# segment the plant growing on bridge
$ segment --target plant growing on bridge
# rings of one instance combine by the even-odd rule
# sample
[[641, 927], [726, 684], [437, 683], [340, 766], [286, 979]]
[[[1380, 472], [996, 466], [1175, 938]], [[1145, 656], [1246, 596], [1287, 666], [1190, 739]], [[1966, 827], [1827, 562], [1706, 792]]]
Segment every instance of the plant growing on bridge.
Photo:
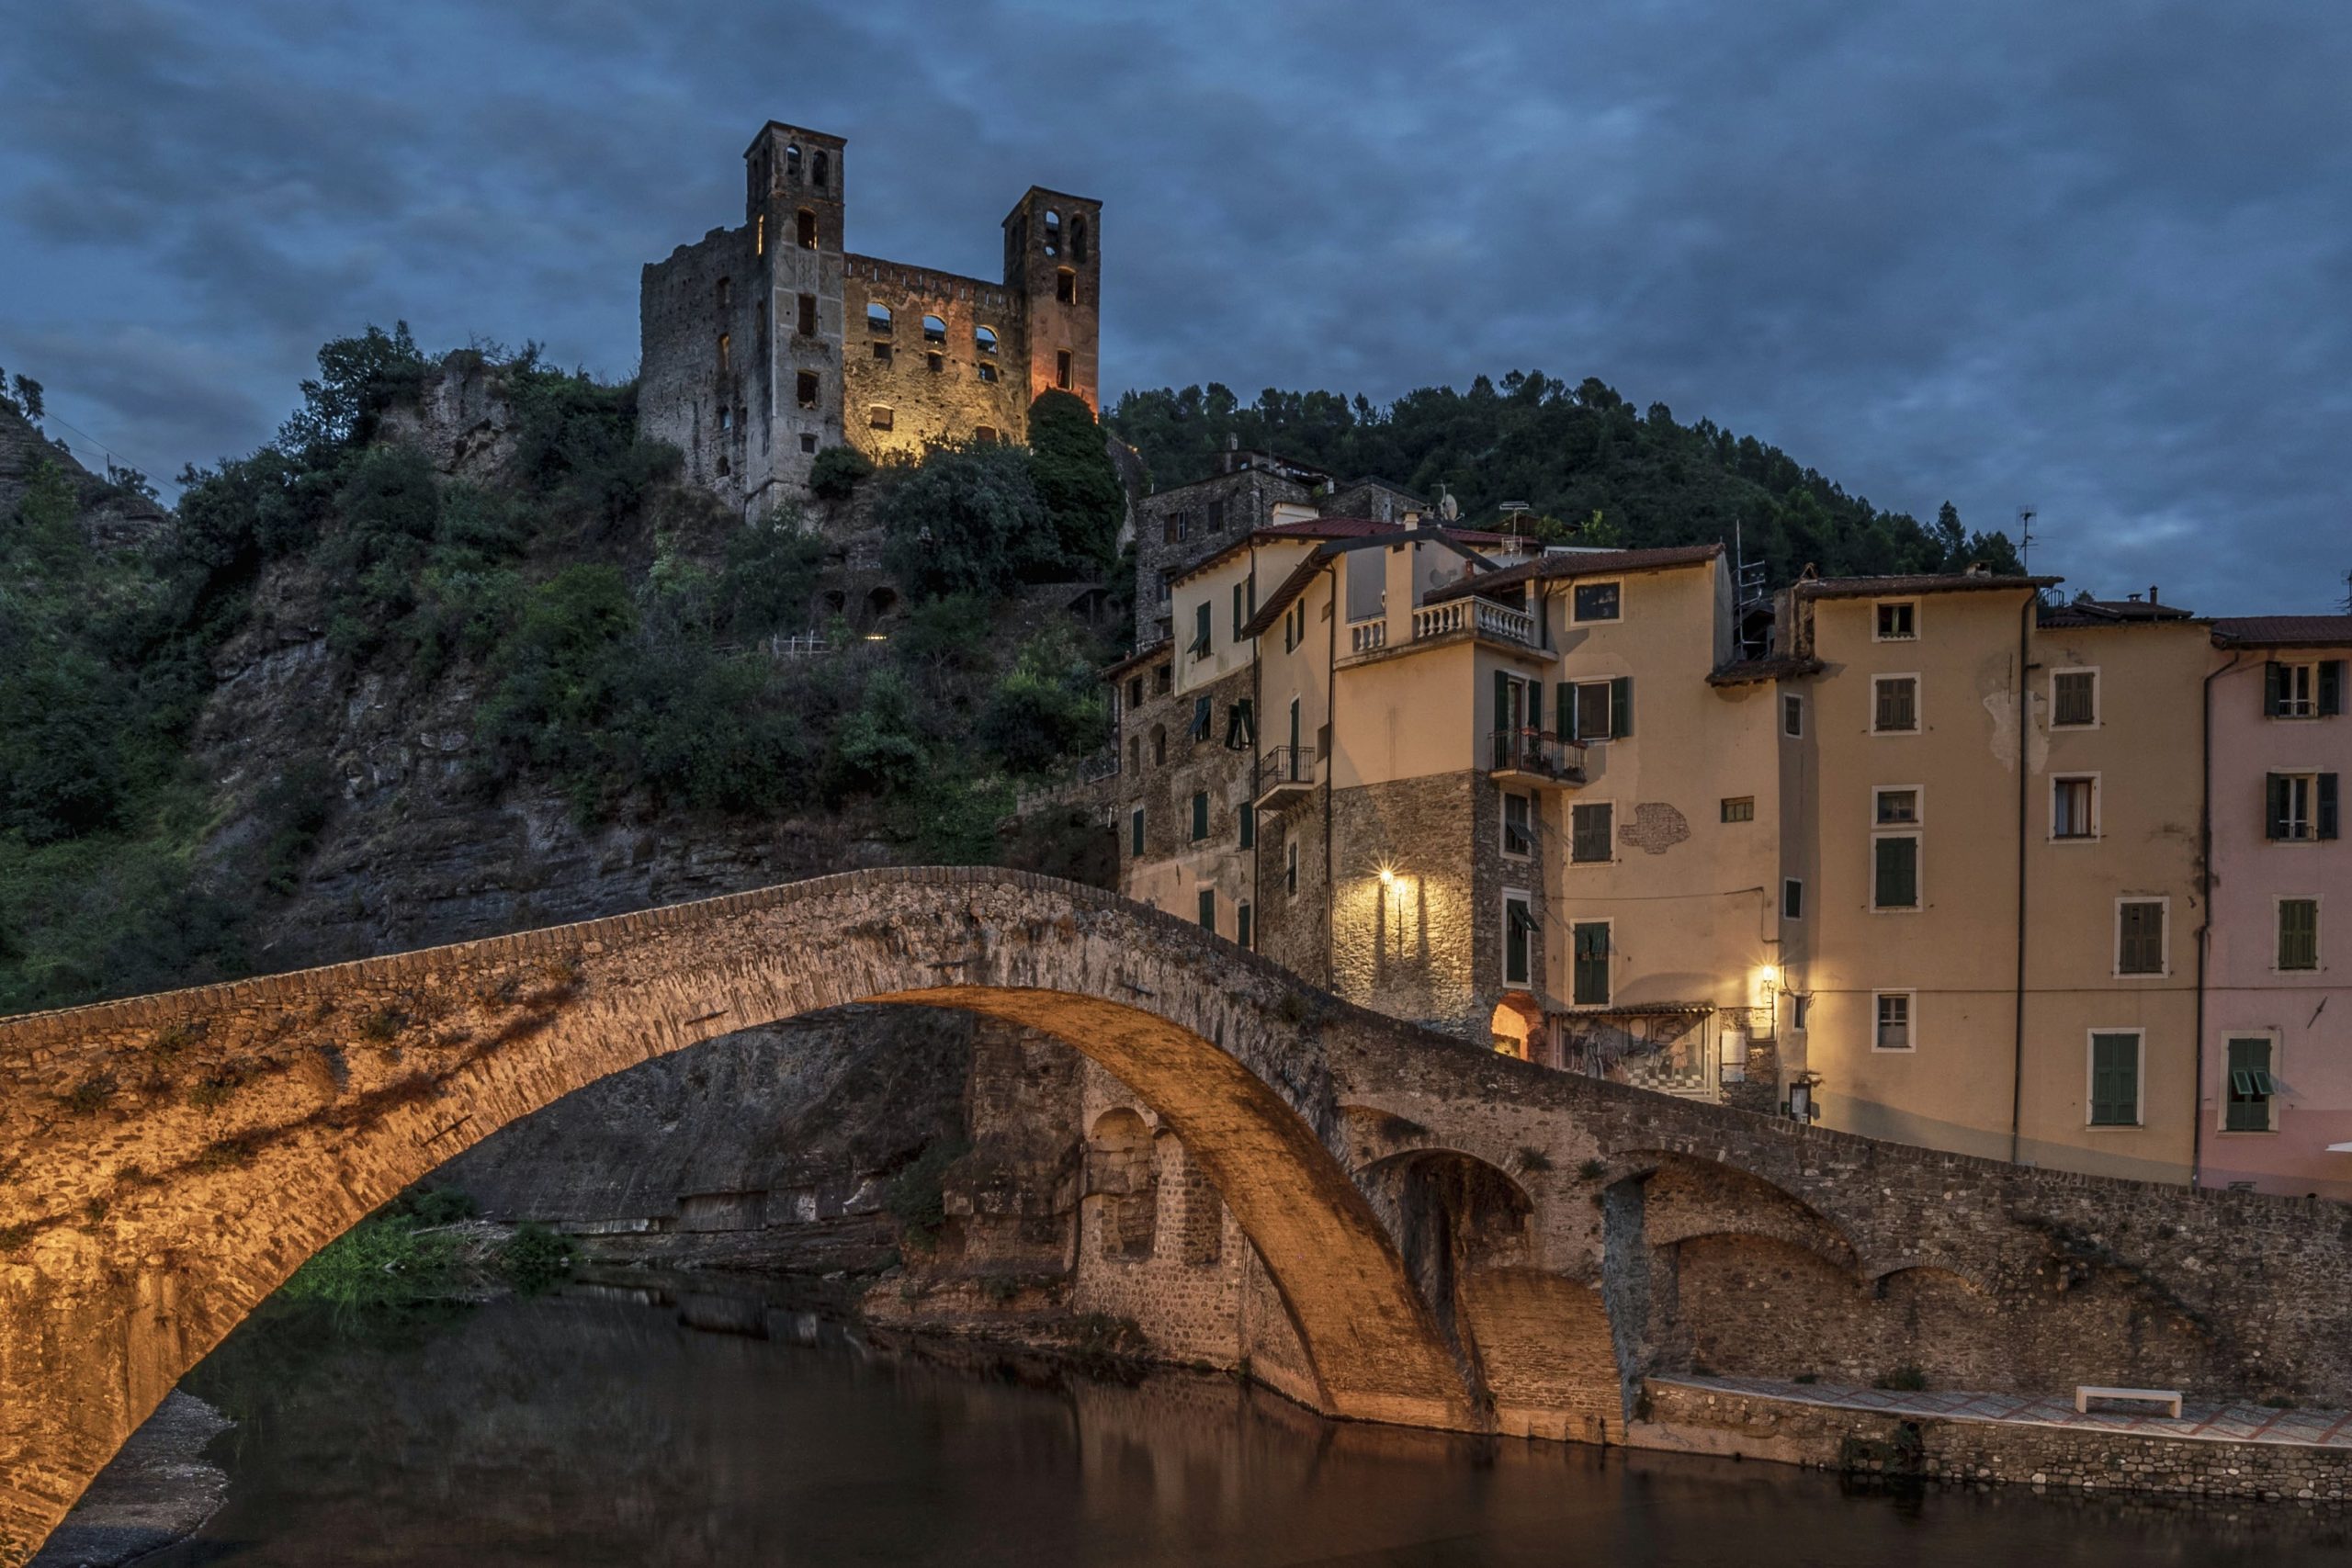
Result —
[[931, 1253], [945, 1223], [944, 1176], [948, 1168], [967, 1151], [969, 1145], [959, 1139], [939, 1138], [932, 1143], [891, 1178], [884, 1191], [884, 1206], [899, 1224], [905, 1240], [921, 1252]]

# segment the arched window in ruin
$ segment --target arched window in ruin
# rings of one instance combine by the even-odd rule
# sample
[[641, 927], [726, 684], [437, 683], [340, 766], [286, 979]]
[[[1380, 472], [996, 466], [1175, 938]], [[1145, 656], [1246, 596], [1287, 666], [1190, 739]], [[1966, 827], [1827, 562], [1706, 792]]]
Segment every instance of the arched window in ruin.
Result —
[[1070, 244], [1070, 257], [1073, 262], [1082, 265], [1088, 261], [1088, 220], [1081, 215], [1074, 215], [1071, 223]]
[[765, 216], [763, 212], [757, 216], [755, 222], [755, 254], [763, 256], [765, 252]]
[[1167, 750], [1167, 732], [1164, 725], [1155, 725], [1150, 733], [1154, 765], [1165, 765]]
[[1065, 266], [1057, 270], [1056, 281], [1056, 296], [1057, 302], [1074, 305], [1077, 301], [1077, 283], [1075, 271]]
[[899, 596], [894, 588], [886, 584], [875, 586], [865, 597], [866, 616], [869, 624], [878, 621], [898, 609]]
[[723, 312], [731, 308], [731, 278], [722, 276], [716, 281], [716, 301], [718, 310]]
[[830, 165], [830, 153], [822, 149], [814, 153], [812, 183], [815, 187], [821, 189], [826, 187], [829, 182]]
[[1158, 1198], [1151, 1131], [1134, 1110], [1121, 1106], [1103, 1112], [1089, 1134], [1086, 1155], [1085, 1205], [1091, 1210], [1101, 1256], [1109, 1259], [1136, 1260], [1150, 1258], [1156, 1239]]
[[829, 614], [840, 614], [844, 611], [846, 604], [845, 592], [841, 590], [826, 590], [821, 597]]
[[723, 333], [718, 335], [716, 347], [717, 351], [718, 368], [723, 375], [731, 369], [731, 340], [729, 334]]
[[878, 335], [890, 334], [894, 329], [894, 320], [892, 311], [888, 306], [877, 302], [870, 302], [866, 309], [866, 318], [869, 333]]
[[787, 180], [797, 183], [799, 178], [801, 170], [801, 150], [797, 143], [787, 144], [786, 151], [786, 172]]
[[797, 243], [801, 249], [815, 250], [819, 248], [817, 217], [812, 209], [803, 209], [797, 212]]
[[975, 327], [975, 349], [978, 354], [984, 356], [993, 356], [999, 352], [999, 335], [989, 326], [979, 325]]
[[1057, 211], [1048, 209], [1044, 215], [1043, 224], [1045, 254], [1050, 257], [1060, 256], [1062, 239], [1061, 220]]
[[922, 318], [923, 338], [927, 345], [944, 346], [946, 340], [946, 326], [944, 320], [934, 315], [926, 314]]

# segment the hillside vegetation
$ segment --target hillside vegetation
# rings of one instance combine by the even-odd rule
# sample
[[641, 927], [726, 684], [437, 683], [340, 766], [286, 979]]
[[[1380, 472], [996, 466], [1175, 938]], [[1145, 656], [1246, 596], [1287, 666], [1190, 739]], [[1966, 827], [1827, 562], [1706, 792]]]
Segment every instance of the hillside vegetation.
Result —
[[1443, 487], [1460, 501], [1465, 520], [1490, 520], [1504, 501], [1530, 502], [1532, 530], [1547, 539], [1638, 547], [1732, 540], [1738, 527], [1749, 559], [1764, 562], [1770, 583], [1785, 583], [1810, 563], [1826, 575], [1960, 570], [1980, 560], [1997, 571], [2019, 571], [2015, 547], [2004, 534], [1968, 531], [1948, 502], [1932, 524], [1878, 509], [1773, 446], [1702, 421], [1683, 425], [1662, 402], [1642, 411], [1594, 378], [1574, 385], [1535, 372], [1512, 372], [1497, 384], [1481, 375], [1465, 393], [1448, 388], [1420, 389], [1382, 407], [1359, 395], [1267, 389], [1248, 405], [1223, 385], [1127, 391], [1105, 415], [1104, 424], [1138, 450], [1159, 488], [1206, 477], [1229, 437], [1246, 448], [1270, 448], [1344, 476], [1383, 478], [1434, 501]]

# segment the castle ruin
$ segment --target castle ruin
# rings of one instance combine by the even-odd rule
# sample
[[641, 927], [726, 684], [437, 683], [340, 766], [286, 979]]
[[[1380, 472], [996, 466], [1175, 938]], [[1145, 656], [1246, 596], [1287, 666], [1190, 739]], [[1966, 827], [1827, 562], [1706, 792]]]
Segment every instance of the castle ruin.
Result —
[[818, 452], [845, 444], [874, 458], [920, 453], [929, 442], [974, 438], [1024, 441], [1029, 404], [1046, 389], [1066, 389], [1097, 407], [1101, 203], [1031, 186], [1003, 220], [1003, 279], [998, 283], [846, 252], [844, 139], [770, 120], [746, 149], [746, 224], [712, 231], [642, 270], [639, 422], [645, 434], [680, 446], [689, 478], [753, 518], [801, 495]]

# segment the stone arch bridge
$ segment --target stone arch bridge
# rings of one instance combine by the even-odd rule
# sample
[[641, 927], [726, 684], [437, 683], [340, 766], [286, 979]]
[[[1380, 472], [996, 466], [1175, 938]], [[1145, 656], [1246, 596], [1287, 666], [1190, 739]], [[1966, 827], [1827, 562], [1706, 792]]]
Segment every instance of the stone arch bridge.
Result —
[[1195, 926], [1102, 892], [1023, 874], [963, 869], [870, 871], [461, 945], [0, 1021], [0, 1562], [27, 1556], [174, 1382], [311, 1254], [407, 1186], [487, 1134], [609, 1073], [737, 1029], [859, 1001], [970, 1009], [1056, 1035], [1112, 1072], [1178, 1133], [1263, 1259], [1310, 1365], [1310, 1402], [1338, 1417], [1616, 1442], [1651, 1440], [1644, 1379], [1693, 1370], [1846, 1379], [1916, 1365], [1962, 1386], [2031, 1392], [2080, 1382], [2163, 1382], [2343, 1403], [2352, 1374], [2352, 1210], [2072, 1177], [1863, 1140], [1534, 1067], [1340, 1002]]

